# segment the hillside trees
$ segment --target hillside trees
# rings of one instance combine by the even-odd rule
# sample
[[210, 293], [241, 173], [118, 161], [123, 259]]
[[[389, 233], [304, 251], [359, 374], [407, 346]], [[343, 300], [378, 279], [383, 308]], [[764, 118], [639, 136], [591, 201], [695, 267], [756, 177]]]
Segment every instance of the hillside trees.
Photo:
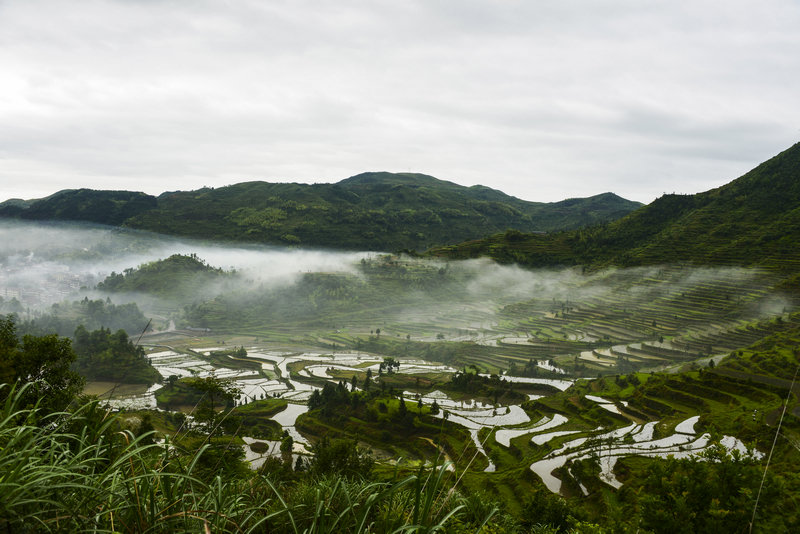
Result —
[[86, 221], [156, 231], [160, 233], [214, 239], [366, 250], [426, 249], [435, 244], [454, 243], [513, 228], [525, 231], [549, 231], [615, 219], [640, 206], [610, 193], [552, 203], [527, 202], [483, 186], [465, 187], [421, 174], [364, 173], [334, 184], [300, 184], [249, 182], [213, 189], [165, 193], [156, 198], [140, 193], [121, 191], [67, 190], [33, 202], [0, 202], [0, 217], [40, 220]]
[[[711, 447], [701, 458], [676, 459], [672, 458], [650, 463], [638, 494], [638, 505], [642, 527], [655, 533], [706, 532], [736, 532], [745, 530], [752, 517], [756, 492], [764, 473], [762, 467], [751, 460], [737, 455], [730, 457], [724, 447]], [[800, 522], [796, 506], [789, 504], [793, 499], [799, 481], [797, 475], [786, 477], [768, 473], [765, 490], [761, 498], [755, 524], [759, 532], [795, 532]]]
[[761, 265], [793, 272], [798, 261], [797, 241], [800, 234], [800, 189], [797, 178], [800, 167], [800, 142], [723, 187], [692, 195], [665, 194], [651, 203], [617, 220], [580, 229], [542, 234], [496, 234], [488, 238], [433, 249], [427, 254], [454, 259], [488, 256], [502, 263], [516, 263], [530, 267], [584, 265], [588, 267], [650, 265], [679, 262], [706, 265]]
[[193, 253], [188, 255], [178, 254], [171, 255], [168, 258], [139, 265], [136, 269], [126, 269], [121, 273], [112, 272], [108, 277], [97, 285], [97, 289], [113, 293], [128, 292], [141, 292], [164, 298], [175, 298], [191, 296], [204, 292], [205, 288], [210, 284], [223, 279], [232, 277], [234, 273], [210, 266], [202, 259]]
[[72, 336], [78, 326], [82, 325], [89, 330], [104, 328], [114, 331], [122, 329], [131, 334], [141, 332], [147, 323], [147, 319], [135, 303], [115, 304], [108, 299], [90, 299], [86, 297], [79, 301], [57, 303], [53, 304], [48, 311], [31, 320], [20, 323], [19, 330], [23, 333], [38, 335], [53, 333], [63, 336]]
[[334, 439], [324, 437], [315, 443], [312, 449], [313, 456], [308, 470], [312, 476], [318, 477], [334, 475], [338, 475], [348, 478], [368, 479], [375, 461], [369, 452], [359, 447], [354, 440]]
[[189, 387], [202, 395], [195, 409], [194, 416], [197, 423], [210, 435], [221, 433], [221, 427], [227, 415], [224, 411], [233, 408], [235, 399], [239, 396], [240, 392], [229, 380], [211, 376], [192, 378], [188, 380]]
[[[53, 335], [40, 336], [24, 335], [21, 341], [17, 337], [15, 320], [13, 316], [0, 317], [0, 383], [30, 385], [23, 393], [22, 406], [30, 408], [37, 404], [43, 413], [64, 410], [83, 388], [84, 378], [70, 368], [76, 358], [69, 339]], [[5, 388], [0, 391], [0, 399], [7, 395], [9, 390]]]
[[80, 326], [75, 330], [74, 339], [74, 349], [77, 355], [74, 369], [90, 380], [104, 380], [131, 383], [142, 383], [151, 384], [159, 380], [160, 375], [150, 364], [142, 348], [137, 346], [128, 338], [128, 334], [121, 329], [113, 333], [108, 329], [103, 328], [90, 332], [84, 326]]

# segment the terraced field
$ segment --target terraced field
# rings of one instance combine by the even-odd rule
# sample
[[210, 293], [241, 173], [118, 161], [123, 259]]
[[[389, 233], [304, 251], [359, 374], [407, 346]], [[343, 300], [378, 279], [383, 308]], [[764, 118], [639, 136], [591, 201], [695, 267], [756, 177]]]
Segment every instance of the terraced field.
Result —
[[[576, 270], [530, 271], [478, 261], [446, 264], [393, 256], [373, 258], [356, 273], [316, 273], [278, 291], [231, 296], [209, 303], [210, 317], [227, 317], [202, 334], [185, 328], [142, 338], [157, 345], [172, 335], [183, 347], [184, 366], [169, 361], [175, 354], [152, 355], [164, 372], [203, 375], [213, 365], [225, 367], [225, 362], [213, 358], [213, 348], [246, 345], [248, 362], [230, 362], [232, 370], [216, 369], [220, 376], [231, 376], [243, 392], [238, 402], [249, 403], [263, 396], [279, 396], [288, 407], [270, 418], [294, 438], [294, 454], [304, 456], [322, 435], [356, 436], [389, 465], [399, 456], [421, 465], [445, 454], [466, 485], [502, 496], [512, 509], [522, 509], [526, 495], [542, 487], [566, 496], [598, 498], [631, 483], [643, 457], [695, 457], [719, 449], [760, 460], [774, 436], [774, 427], [789, 390], [797, 358], [792, 347], [800, 345], [800, 314], [797, 301], [775, 289], [781, 278], [769, 270], [732, 268], [698, 269], [679, 266], [611, 270], [585, 273]], [[328, 421], [317, 413], [306, 413], [306, 399], [327, 383], [362, 387], [370, 373], [389, 415], [399, 411], [400, 398], [420, 421], [409, 428], [352, 417]], [[514, 394], [503, 398], [500, 392], [478, 394], [453, 389], [447, 383], [457, 371], [501, 375]], [[785, 444], [800, 443], [795, 390], [782, 433]], [[384, 357], [401, 362], [394, 374], [380, 373]], [[204, 310], [201, 305], [182, 318], [184, 326]], [[396, 439], [413, 429], [413, 440]], [[275, 449], [275, 443], [265, 442], [258, 447]], [[791, 451], [781, 449], [781, 458], [790, 458]], [[432, 418], [434, 402], [440, 411]]]
[[[302, 343], [327, 349], [367, 350], [393, 356], [432, 359], [458, 366], [475, 365], [492, 373], [523, 368], [533, 360], [552, 361], [578, 376], [673, 368], [698, 360], [703, 364], [796, 324], [791, 314], [798, 302], [775, 289], [780, 278], [771, 271], [736, 268], [701, 269], [677, 266], [612, 270], [586, 274], [575, 270], [529, 271], [478, 261], [444, 264], [386, 255], [362, 265], [362, 274], [328, 273], [303, 280], [298, 286], [285, 289], [278, 304], [269, 305], [272, 294], [255, 301], [257, 294], [239, 299], [245, 304], [253, 300], [252, 311], [230, 311], [235, 302], [218, 302], [189, 316], [189, 320], [206, 323], [225, 333], [255, 336], [262, 340]], [[238, 324], [212, 319], [226, 313], [241, 320]], [[296, 303], [289, 312], [275, 313], [292, 302]]]
[[[564, 298], [549, 300], [533, 299], [505, 306], [500, 313], [502, 320], [492, 333], [496, 340], [497, 353], [511, 360], [527, 357], [555, 359], [562, 366], [584, 375], [655, 369], [727, 353], [750, 344], [770, 334], [790, 328], [796, 324], [789, 313], [797, 303], [786, 297], [776, 297], [772, 287], [776, 280], [769, 272], [726, 269], [697, 271], [678, 267], [665, 267], [651, 270], [622, 270], [588, 278], [584, 283], [566, 288]], [[527, 340], [508, 343], [503, 336], [520, 336], [520, 331], [528, 335]]]
[[[448, 425], [448, 441], [441, 453], [453, 462], [451, 468], [474, 481], [478, 472], [489, 479], [481, 481], [504, 493], [510, 486], [530, 491], [539, 484], [564, 495], [594, 495], [600, 487], [620, 488], [627, 482], [627, 465], [631, 458], [652, 457], [694, 458], [716, 446], [758, 459], [763, 456], [790, 380], [772, 378], [758, 381], [757, 364], [746, 350], [716, 367], [677, 375], [640, 373], [590, 380], [534, 378], [505, 376], [520, 386], [543, 388], [540, 395], [529, 395], [523, 403], [495, 403], [466, 396], [454, 397], [435, 388], [456, 371], [451, 366], [405, 359], [391, 376], [380, 376], [381, 355], [366, 353], [324, 353], [249, 346], [246, 362], [258, 362], [261, 368], [256, 375], [231, 360], [230, 367], [212, 354], [220, 347], [210, 347], [207, 343], [190, 351], [157, 351], [150, 354], [161, 374], [230, 377], [242, 391], [238, 403], [246, 404], [264, 396], [278, 396], [289, 403], [271, 418], [294, 438], [294, 458], [310, 454], [309, 442], [321, 437], [314, 432], [336, 433], [340, 431], [317, 420], [304, 422], [299, 432], [295, 422], [307, 411], [305, 401], [315, 389], [353, 377], [360, 387], [369, 371], [379, 382], [408, 384], [402, 396], [412, 411], [427, 412], [435, 402], [441, 409], [436, 416]], [[416, 440], [406, 448], [393, 438], [384, 444], [380, 428], [372, 438], [362, 437], [389, 459], [393, 450], [412, 461], [421, 449]], [[246, 453], [257, 464], [264, 461], [265, 455], [254, 455], [250, 447], [265, 443], [278, 456], [277, 443], [244, 436]], [[787, 440], [799, 440], [796, 419], [783, 429]], [[122, 406], [140, 406], [142, 396], [116, 402]], [[600, 469], [589, 477], [580, 466], [586, 461]], [[431, 462], [438, 449], [421, 447]], [[517, 477], [512, 485], [506, 478]]]

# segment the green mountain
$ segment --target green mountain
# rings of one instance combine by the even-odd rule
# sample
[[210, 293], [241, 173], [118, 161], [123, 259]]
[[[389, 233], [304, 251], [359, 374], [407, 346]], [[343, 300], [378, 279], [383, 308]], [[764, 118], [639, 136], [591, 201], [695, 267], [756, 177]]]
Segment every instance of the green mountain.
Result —
[[46, 198], [30, 201], [12, 199], [0, 204], [0, 217], [16, 217], [28, 220], [82, 221], [108, 225], [121, 225], [128, 219], [139, 213], [156, 207], [157, 203], [155, 198], [140, 192], [118, 191], [99, 191], [88, 189], [78, 189], [76, 190], [62, 190]]
[[156, 198], [145, 194], [121, 191], [66, 190], [37, 201], [8, 201], [0, 205], [0, 216], [36, 220], [66, 220], [118, 225], [173, 235], [200, 238], [351, 249], [395, 250], [402, 249], [424, 249], [435, 245], [450, 244], [511, 229], [529, 232], [545, 232], [577, 228], [618, 218], [641, 206], [610, 193], [552, 203], [527, 202], [483, 186], [466, 187], [421, 174], [362, 173], [335, 184], [314, 184], [247, 182], [219, 188], [205, 188], [195, 191], [165, 193]]
[[666, 263], [687, 263], [707, 265], [764, 265], [782, 268], [795, 273], [800, 266], [800, 195], [800, 144], [796, 144], [737, 179], [719, 188], [693, 195], [666, 195], [618, 220], [593, 227], [545, 235], [508, 232], [488, 238], [433, 250], [432, 255], [455, 258], [488, 256], [502, 262], [514, 262], [531, 266], [612, 264], [624, 266]]

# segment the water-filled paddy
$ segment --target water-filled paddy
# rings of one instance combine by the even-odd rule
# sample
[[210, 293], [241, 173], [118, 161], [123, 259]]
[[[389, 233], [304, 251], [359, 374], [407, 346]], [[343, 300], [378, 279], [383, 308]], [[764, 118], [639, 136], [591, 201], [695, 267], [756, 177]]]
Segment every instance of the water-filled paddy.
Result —
[[[410, 391], [402, 392], [406, 401], [419, 400], [428, 406], [437, 402], [441, 411], [435, 416], [466, 428], [478, 454], [486, 458], [488, 465], [485, 469], [489, 473], [499, 469], [486, 452], [488, 445], [510, 448], [517, 437], [529, 436], [530, 447], [551, 447], [550, 442], [575, 435], [530, 465], [530, 469], [538, 475], [550, 490], [559, 491], [562, 481], [551, 472], [571, 461], [596, 457], [601, 467], [601, 480], [617, 488], [620, 484], [612, 472], [619, 458], [631, 455], [654, 457], [677, 456], [682, 457], [699, 454], [711, 444], [707, 433], [697, 437], [695, 429], [699, 416], [690, 417], [676, 425], [671, 435], [654, 440], [655, 421], [643, 424], [633, 423], [617, 428], [587, 431], [566, 426], [570, 419], [559, 413], [533, 420], [520, 404], [502, 405], [487, 404], [473, 399], [453, 399], [443, 391], [435, 390], [423, 395]], [[333, 373], [363, 373], [370, 369], [377, 376], [382, 357], [364, 353], [325, 354], [317, 351], [297, 352], [267, 350], [249, 346], [247, 360], [260, 362], [263, 376], [256, 375], [253, 370], [239, 367], [232, 359], [230, 368], [212, 364], [206, 358], [214, 347], [187, 353], [170, 350], [160, 350], [149, 354], [152, 364], [165, 379], [171, 375], [205, 377], [211, 375], [227, 379], [241, 391], [238, 402], [271, 397], [279, 397], [290, 401], [286, 408], [271, 417], [295, 440], [295, 454], [308, 452], [309, 441], [295, 427], [296, 419], [308, 410], [306, 402], [312, 392], [320, 387], [320, 380], [338, 382]], [[155, 408], [155, 391], [161, 386], [155, 385], [143, 393], [119, 396], [112, 401], [113, 406], [133, 408]], [[396, 374], [453, 373], [456, 369], [449, 366], [417, 360], [403, 360]], [[505, 380], [521, 384], [542, 384], [564, 391], [572, 385], [572, 380], [505, 376]], [[608, 399], [594, 395], [585, 395], [585, 399], [617, 414], [622, 414], [620, 406]], [[725, 436], [720, 443], [728, 449], [748, 453], [742, 442], [732, 436]], [[270, 450], [260, 455], [246, 449], [247, 457], [261, 463], [266, 455], [275, 454], [275, 444], [267, 444]]]

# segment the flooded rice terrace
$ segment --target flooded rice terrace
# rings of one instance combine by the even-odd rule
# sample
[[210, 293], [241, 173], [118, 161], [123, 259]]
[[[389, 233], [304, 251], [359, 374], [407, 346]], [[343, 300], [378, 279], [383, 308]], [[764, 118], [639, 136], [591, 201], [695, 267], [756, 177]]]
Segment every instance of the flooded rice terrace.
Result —
[[[567, 391], [573, 383], [566, 375], [589, 377], [640, 372], [676, 372], [689, 362], [718, 363], [720, 358], [775, 331], [794, 305], [775, 291], [771, 273], [741, 268], [693, 268], [678, 265], [617, 269], [585, 273], [577, 269], [531, 270], [480, 260], [446, 262], [364, 252], [338, 253], [293, 249], [206, 244], [140, 233], [16, 224], [0, 225], [7, 237], [0, 255], [0, 288], [5, 289], [5, 303], [25, 321], [72, 309], [69, 302], [99, 298], [103, 304], [139, 305], [157, 329], [147, 358], [163, 379], [213, 376], [230, 380], [239, 393], [237, 405], [268, 398], [286, 399], [288, 406], [271, 418], [294, 438], [296, 454], [307, 454], [308, 441], [295, 426], [313, 392], [325, 381], [337, 382], [351, 374], [380, 373], [384, 352], [398, 354], [399, 342], [417, 358], [435, 357], [484, 370], [510, 369], [504, 380], [517, 383], [532, 401], [548, 391]], [[619, 428], [604, 428], [557, 413], [526, 411], [521, 404], [487, 403], [434, 390], [422, 395], [404, 390], [405, 399], [441, 407], [438, 417], [464, 428], [467, 444], [487, 459], [487, 472], [507, 467], [499, 458], [524, 451], [532, 469], [553, 492], [562, 485], [554, 470], [586, 457], [600, 462], [603, 481], [618, 487], [612, 467], [623, 456], [688, 456], [700, 454], [713, 443], [707, 434], [694, 432], [697, 420], [656, 422], [631, 419], [624, 404], [589, 394], [569, 399], [618, 421]], [[194, 285], [147, 290], [159, 275], [133, 268], [159, 262], [176, 254], [191, 255], [225, 271]], [[209, 331], [259, 333], [281, 350], [247, 341], [246, 366], [230, 358], [230, 366], [220, 355], [230, 348], [217, 339], [200, 341], [194, 334]], [[403, 358], [394, 373], [419, 377], [455, 373], [456, 368], [419, 359]], [[157, 384], [136, 395], [122, 395], [129, 385], [122, 386], [109, 404], [126, 409], [156, 409]], [[100, 288], [100, 283], [116, 270], [128, 285], [118, 291]], [[726, 449], [748, 452], [734, 435], [719, 440]], [[139, 321], [124, 326], [132, 336], [143, 328]], [[354, 352], [327, 351], [338, 346]], [[275, 447], [265, 442], [266, 455]], [[60, 335], [72, 335], [74, 325]]]
[[[464, 427], [468, 431], [477, 452], [489, 462], [484, 472], [494, 472], [497, 467], [486, 450], [488, 443], [506, 448], [512, 447], [512, 441], [523, 437], [535, 447], [550, 448], [550, 442], [560, 437], [576, 435], [530, 465], [530, 469], [540, 477], [548, 489], [559, 493], [563, 482], [553, 472], [573, 461], [592, 459], [599, 463], [601, 481], [617, 488], [622, 487], [613, 472], [617, 461], [624, 456], [668, 457], [684, 458], [699, 455], [713, 445], [709, 433], [698, 434], [694, 428], [700, 416], [691, 417], [675, 425], [671, 435], [654, 440], [655, 429], [659, 422], [637, 423], [609, 430], [601, 427], [588, 431], [569, 428], [569, 418], [559, 413], [533, 421], [521, 405], [491, 404], [471, 399], [457, 401], [438, 389], [424, 395], [409, 391], [402, 392], [404, 399], [430, 405], [435, 402], [441, 409], [436, 417]], [[337, 353], [274, 351], [256, 347], [247, 348], [247, 360], [261, 362], [261, 374], [238, 367], [233, 360], [230, 368], [213, 365], [204, 359], [222, 347], [201, 347], [188, 352], [173, 350], [156, 350], [147, 354], [151, 362], [165, 380], [170, 376], [202, 378], [212, 376], [229, 380], [240, 392], [236, 402], [240, 404], [259, 399], [277, 397], [288, 401], [286, 408], [272, 417], [294, 440], [293, 457], [310, 454], [310, 443], [295, 427], [296, 418], [308, 411], [307, 400], [319, 386], [304, 382], [303, 378], [323, 379], [338, 384], [331, 371], [361, 373], [370, 370], [376, 376], [384, 357], [373, 354], [345, 352]], [[270, 455], [280, 455], [279, 442], [244, 437], [246, 458], [255, 469]], [[156, 384], [142, 394], [117, 396], [108, 401], [112, 406], [129, 409], [157, 409], [155, 393], [162, 385]], [[445, 365], [418, 360], [404, 360], [396, 372], [400, 374], [453, 373], [457, 370]], [[516, 377], [505, 375], [504, 379], [514, 382], [549, 385], [563, 392], [573, 384], [572, 380]], [[718, 443], [729, 450], [760, 457], [760, 452], [748, 450], [735, 436], [724, 436]], [[614, 401], [586, 394], [584, 398], [613, 413], [623, 415]], [[250, 446], [258, 441], [264, 446], [264, 452], [254, 453]], [[290, 364], [296, 372], [290, 372]]]

